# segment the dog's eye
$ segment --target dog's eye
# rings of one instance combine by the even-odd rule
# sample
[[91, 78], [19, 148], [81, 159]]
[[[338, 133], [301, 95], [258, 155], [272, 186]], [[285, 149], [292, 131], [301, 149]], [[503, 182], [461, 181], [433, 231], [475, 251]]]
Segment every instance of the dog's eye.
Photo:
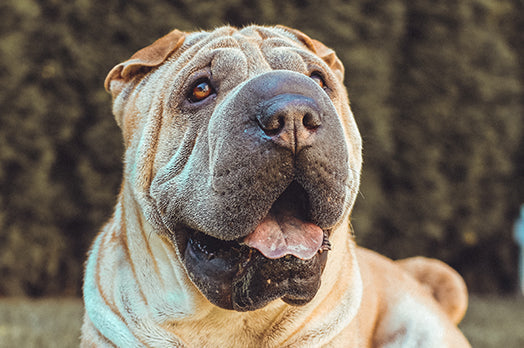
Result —
[[313, 72], [310, 76], [323, 90], [326, 86], [325, 82], [322, 76], [319, 72]]
[[209, 80], [205, 79], [206, 80], [201, 80], [196, 82], [191, 90], [189, 95], [188, 98], [190, 102], [195, 103], [201, 101], [205, 99], [214, 93], [214, 90]]

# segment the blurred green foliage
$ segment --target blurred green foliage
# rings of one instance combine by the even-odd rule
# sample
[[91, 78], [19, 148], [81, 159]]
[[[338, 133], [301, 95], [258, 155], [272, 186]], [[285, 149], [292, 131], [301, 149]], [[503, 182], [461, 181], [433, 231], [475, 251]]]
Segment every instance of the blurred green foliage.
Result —
[[249, 0], [154, 0], [2, 0], [0, 8], [0, 295], [34, 295], [79, 294], [83, 264], [89, 244], [104, 221], [111, 215], [120, 180], [122, 152], [121, 136], [109, 110], [111, 101], [101, 85], [110, 68], [173, 28], [185, 30], [209, 29], [227, 23], [238, 26], [249, 24], [283, 24], [296, 28], [334, 48], [346, 66], [346, 80], [353, 108], [363, 136], [365, 161], [361, 193], [352, 219], [359, 243], [396, 258], [422, 254], [440, 258], [457, 268], [465, 277], [471, 289], [479, 291], [512, 291], [516, 281], [516, 251], [510, 229], [524, 195], [524, 3], [520, 0], [443, 0], [437, 1], [319, 0], [259, 1]]

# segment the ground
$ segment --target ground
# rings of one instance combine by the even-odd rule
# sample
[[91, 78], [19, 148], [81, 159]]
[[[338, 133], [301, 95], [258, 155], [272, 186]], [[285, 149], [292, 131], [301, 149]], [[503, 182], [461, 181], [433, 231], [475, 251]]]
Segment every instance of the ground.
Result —
[[[78, 299], [47, 299], [35, 300], [2, 298], [0, 302], [0, 348], [15, 347], [29, 348], [34, 347], [42, 348], [49, 347], [78, 347], [83, 311], [82, 302]], [[493, 347], [516, 348], [524, 347], [524, 297], [514, 297], [472, 296], [470, 300], [470, 306], [463, 322], [460, 326], [474, 348], [489, 348]]]

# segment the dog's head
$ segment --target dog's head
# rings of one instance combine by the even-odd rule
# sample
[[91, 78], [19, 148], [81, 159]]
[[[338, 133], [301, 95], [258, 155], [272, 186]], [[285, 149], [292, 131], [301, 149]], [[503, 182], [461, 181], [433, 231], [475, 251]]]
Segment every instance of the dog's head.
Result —
[[270, 28], [253, 26], [238, 30], [227, 26], [211, 32], [183, 33], [176, 30], [135, 54], [131, 59], [116, 66], [106, 78], [106, 87], [113, 95], [115, 116], [123, 131], [126, 148], [126, 177], [144, 214], [160, 233], [171, 238], [191, 280], [210, 302], [222, 308], [244, 311], [257, 309], [278, 298], [295, 305], [308, 303], [316, 295], [328, 253], [330, 232], [347, 218], [358, 190], [361, 161], [361, 140], [352, 115], [343, 82], [343, 66], [333, 51], [298, 31], [282, 27]]

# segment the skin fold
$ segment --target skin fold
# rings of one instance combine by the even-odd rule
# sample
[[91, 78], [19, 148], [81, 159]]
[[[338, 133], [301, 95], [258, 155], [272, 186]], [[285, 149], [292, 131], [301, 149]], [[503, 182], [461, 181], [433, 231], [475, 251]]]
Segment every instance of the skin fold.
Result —
[[395, 262], [356, 245], [350, 231], [350, 214], [358, 191], [362, 161], [362, 144], [343, 83], [344, 67], [332, 49], [296, 30], [284, 27], [251, 26], [241, 29], [222, 27], [210, 32], [187, 33], [175, 30], [112, 69], [104, 84], [113, 97], [113, 111], [126, 147], [123, 180], [114, 213], [92, 244], [86, 264], [84, 283], [85, 312], [81, 346], [86, 347], [224, 347], [233, 345], [243, 347], [470, 347], [457, 326], [467, 307], [467, 292], [461, 277], [446, 265], [435, 260], [415, 258]]

